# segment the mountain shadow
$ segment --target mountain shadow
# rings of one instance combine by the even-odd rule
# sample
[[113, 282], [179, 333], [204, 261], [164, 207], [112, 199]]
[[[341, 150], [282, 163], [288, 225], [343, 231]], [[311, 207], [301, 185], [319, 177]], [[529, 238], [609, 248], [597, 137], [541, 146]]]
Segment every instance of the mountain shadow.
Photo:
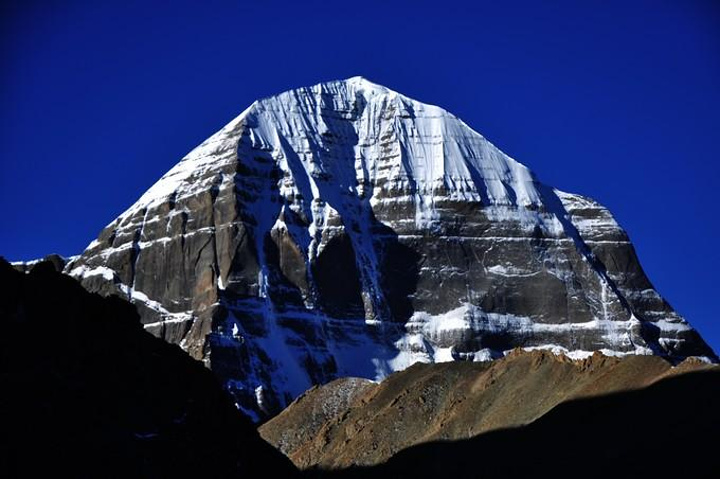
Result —
[[464, 441], [426, 443], [399, 452], [383, 465], [366, 468], [354, 468], [336, 471], [307, 470], [306, 477], [335, 478], [421, 478], [567, 477], [720, 477], [720, 462], [717, 458], [717, 435], [720, 430], [720, 411], [717, 406], [720, 389], [720, 371], [688, 373], [662, 380], [645, 389], [563, 403], [529, 425], [517, 428], [494, 431]]
[[41, 477], [49, 467], [57, 477], [122, 477], [126, 478], [203, 477], [295, 477], [296, 471], [288, 460], [259, 437], [252, 423], [239, 413], [211, 372], [180, 349], [144, 331], [134, 306], [116, 297], [105, 298], [87, 292], [76, 280], [61, 274], [48, 262], [38, 264], [27, 274], [16, 271], [0, 258], [0, 323], [4, 331], [0, 338], [0, 426], [4, 438], [0, 458], [0, 477]]

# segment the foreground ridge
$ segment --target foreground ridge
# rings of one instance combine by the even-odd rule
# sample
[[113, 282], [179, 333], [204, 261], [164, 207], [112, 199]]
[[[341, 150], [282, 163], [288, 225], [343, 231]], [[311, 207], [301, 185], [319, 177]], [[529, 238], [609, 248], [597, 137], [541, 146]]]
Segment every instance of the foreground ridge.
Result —
[[27, 274], [21, 274], [0, 257], [0, 324], [5, 332], [0, 339], [0, 373], [4, 391], [0, 398], [0, 423], [7, 441], [0, 452], [0, 476], [18, 478], [44, 477], [50, 464], [59, 477], [89, 478], [168, 477], [259, 477], [269, 474], [274, 477], [295, 477], [297, 471], [287, 459], [260, 438], [253, 423], [241, 414], [211, 372], [177, 348], [143, 331], [135, 307], [116, 297], [104, 298], [88, 292], [74, 280], [56, 271], [58, 262], [51, 259], [34, 265]]
[[[605, 356], [597, 352], [585, 359], [575, 360], [546, 351], [530, 351], [514, 350], [501, 360], [481, 363], [453, 362], [433, 365], [418, 364], [390, 376], [380, 383], [358, 378], [342, 378], [307, 391], [282, 412], [260, 427], [260, 434], [302, 469], [342, 469], [354, 466], [374, 466], [385, 462], [404, 449], [428, 442], [465, 440], [495, 430], [526, 425], [540, 418], [559, 405], [569, 401], [641, 389], [669, 377], [701, 371], [720, 373], [720, 366], [687, 359], [676, 367], [659, 357], [632, 355], [622, 358]], [[562, 436], [558, 429], [551, 437]]]
[[[435, 441], [410, 447], [395, 454], [387, 462], [370, 467], [353, 466], [342, 470], [309, 470], [306, 477], [331, 479], [372, 478], [415, 479], [445, 477], [470, 477], [475, 478], [552, 476], [601, 478], [614, 477], [715, 477], [720, 471], [714, 453], [716, 449], [714, 441], [708, 440], [720, 425], [720, 416], [714, 400], [720, 379], [720, 373], [718, 369], [671, 376], [642, 389], [573, 400], [560, 404], [535, 421], [525, 426], [491, 431], [474, 437], [453, 441]], [[659, 447], [668, 453], [669, 458], [664, 459], [658, 456]], [[666, 442], [663, 438], [674, 438]]]

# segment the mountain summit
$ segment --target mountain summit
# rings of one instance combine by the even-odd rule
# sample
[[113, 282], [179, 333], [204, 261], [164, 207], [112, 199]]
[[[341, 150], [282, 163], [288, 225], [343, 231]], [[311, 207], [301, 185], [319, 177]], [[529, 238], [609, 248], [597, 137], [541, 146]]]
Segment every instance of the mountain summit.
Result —
[[547, 349], [581, 358], [600, 350], [608, 355], [657, 354], [676, 362], [688, 356], [717, 357], [700, 337], [653, 288], [639, 264], [632, 244], [607, 209], [589, 198], [556, 190], [541, 183], [527, 167], [512, 159], [455, 116], [439, 107], [423, 104], [358, 76], [290, 91], [258, 101], [182, 159], [123, 214], [110, 223], [66, 271], [94, 292], [122, 295], [136, 304], [147, 330], [180, 346], [213, 369], [232, 393], [239, 407], [257, 419], [275, 412], [312, 385], [349, 375], [379, 380], [416, 362], [495, 359], [514, 348]]

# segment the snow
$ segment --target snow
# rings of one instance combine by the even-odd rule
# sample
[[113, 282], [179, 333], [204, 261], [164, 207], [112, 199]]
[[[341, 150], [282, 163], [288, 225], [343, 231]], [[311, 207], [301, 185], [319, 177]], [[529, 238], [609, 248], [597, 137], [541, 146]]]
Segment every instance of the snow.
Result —
[[415, 312], [409, 321], [414, 322], [425, 322], [425, 331], [429, 332], [438, 333], [451, 330], [466, 329], [471, 326], [466, 316], [468, 310], [467, 306], [462, 306], [455, 309], [439, 315], [430, 315], [424, 312]]
[[256, 387], [254, 391], [257, 404], [261, 411], [267, 411], [267, 407], [264, 395], [264, 387], [261, 385]]
[[43, 260], [41, 259], [33, 259], [35, 260], [23, 261], [14, 261], [10, 263], [13, 266], [32, 266], [37, 264]]
[[164, 323], [177, 323], [189, 321], [193, 320], [193, 315], [191, 311], [176, 312], [169, 312], [160, 302], [150, 299], [146, 294], [141, 291], [136, 290], [120, 282], [119, 278], [115, 271], [104, 266], [92, 267], [85, 265], [81, 265], [71, 270], [66, 274], [79, 280], [100, 276], [105, 280], [115, 285], [127, 298], [133, 302], [138, 302], [160, 314], [162, 320], [151, 323], [147, 323], [143, 325], [146, 329], [154, 327]]
[[497, 358], [496, 354], [489, 348], [484, 348], [480, 350], [473, 353], [473, 362], [485, 362], [493, 360]]
[[142, 324], [144, 328], [148, 329], [164, 324], [182, 323], [185, 322], [190, 321], [194, 318], [190, 312], [183, 313], [167, 313], [163, 318], [163, 320], [156, 322]]
[[[426, 340], [426, 355], [431, 357], [435, 362], [454, 360], [460, 357], [477, 361], [488, 360], [498, 353], [487, 349], [469, 353], [457, 354], [447, 347], [436, 347], [435, 344], [444, 343], [446, 338], [470, 335], [476, 337], [489, 333], [510, 331], [515, 334], [527, 337], [555, 335], [564, 336], [583, 331], [597, 331], [606, 347], [598, 349], [608, 355], [644, 354], [654, 354], [647, 347], [634, 343], [634, 330], [640, 325], [640, 321], [632, 314], [625, 320], [614, 320], [601, 318], [579, 323], [541, 323], [525, 317], [508, 314], [488, 313], [473, 305], [465, 304], [446, 313], [433, 315], [423, 312], [415, 312], [406, 326], [409, 335], [414, 338], [421, 337]], [[582, 358], [592, 354], [592, 351], [570, 350], [557, 345], [547, 344], [526, 349], [548, 349], [558, 354], [563, 354], [574, 359]], [[664, 331], [685, 331], [691, 329], [687, 323], [667, 320], [660, 320], [650, 323]], [[390, 362], [391, 366], [405, 364], [414, 357], [402, 350], [409, 343], [405, 338], [395, 343], [400, 351], [397, 362]], [[422, 356], [416, 355], [417, 360], [425, 360]]]
[[[651, 349], [634, 343], [632, 329], [641, 322], [632, 315], [626, 320], [597, 319], [581, 323], [569, 323], [545, 324], [536, 322], [528, 318], [507, 314], [487, 313], [472, 305], [466, 304], [442, 314], [432, 315], [425, 312], [416, 312], [405, 326], [406, 332], [394, 342], [395, 351], [389, 359], [374, 359], [374, 364], [385, 373], [376, 375], [375, 379], [381, 379], [391, 372], [402, 370], [417, 362], [434, 362], [438, 363], [458, 360], [489, 361], [507, 354], [510, 350], [495, 351], [485, 347], [476, 351], [457, 353], [453, 347], [440, 346], [447, 337], [460, 333], [469, 333], [473, 336], [477, 337], [487, 333], [510, 331], [529, 337], [540, 334], [566, 335], [581, 331], [599, 331], [602, 339], [607, 346], [596, 349], [607, 356], [624, 356], [633, 354], [648, 355], [654, 354]], [[557, 355], [564, 355], [573, 360], [585, 359], [595, 352], [580, 349], [572, 350], [551, 343], [522, 348], [528, 351], [537, 350], [547, 350]], [[660, 329], [681, 331], [690, 326], [662, 320], [654, 323]]]
[[234, 160], [235, 146], [239, 137], [238, 127], [253, 109], [256, 103], [253, 104], [213, 135], [189, 153], [176, 165], [164, 175], [138, 199], [136, 203], [118, 217], [117, 222], [121, 223], [125, 219], [130, 217], [138, 211], [144, 208], [149, 208], [161, 204], [173, 195], [190, 194], [200, 186], [192, 180], [201, 172], [216, 168], [224, 162], [228, 162]]
[[141, 303], [146, 307], [155, 311], [159, 314], [162, 320], [154, 323], [147, 323], [143, 325], [146, 329], [165, 323], [169, 324], [176, 323], [181, 323], [194, 320], [194, 316], [192, 311], [173, 312], [168, 311], [160, 302], [152, 300], [144, 293], [124, 285], [120, 285], [121, 289], [133, 303]]
[[[625, 233], [608, 210], [592, 199], [575, 194], [569, 193], [554, 189], [554, 192], [560, 200], [563, 206], [569, 215], [571, 223], [583, 237], [588, 236], [588, 238], [584, 238], [585, 243], [602, 244], [612, 244], [621, 243], [628, 244], [629, 241], [612, 239], [614, 240], [592, 239], [609, 235], [614, 238], [622, 238], [626, 236]], [[592, 217], [583, 217], [580, 213], [586, 211], [592, 211]]]
[[429, 363], [433, 361], [433, 357], [430, 354], [432, 350], [430, 346], [426, 344], [424, 336], [420, 334], [410, 334], [402, 336], [394, 345], [399, 351], [398, 355], [388, 361], [389, 368], [393, 371], [397, 371], [402, 370], [418, 362]]
[[526, 277], [535, 275], [539, 274], [539, 271], [528, 271], [524, 270], [508, 265], [494, 265], [487, 268], [486, 267], [486, 271], [493, 274], [501, 276], [512, 277], [512, 276], [519, 277]]
[[101, 243], [98, 239], [94, 239], [86, 248], [87, 250], [92, 249], [100, 245]]
[[447, 347], [445, 348], [436, 348], [434, 351], [434, 362], [438, 363], [449, 362], [456, 360], [453, 354], [453, 347]]
[[662, 331], [672, 331], [677, 332], [688, 331], [692, 329], [686, 322], [680, 321], [673, 321], [665, 319], [661, 319], [652, 323]]
[[82, 279], [94, 276], [102, 276], [105, 280], [109, 281], [114, 282], [116, 278], [116, 274], [112, 269], [102, 266], [94, 267], [90, 267], [83, 265], [72, 269], [68, 274], [73, 277], [80, 279]]
[[[525, 207], [542, 205], [542, 196], [531, 171], [502, 152], [458, 118], [438, 106], [423, 104], [360, 76], [297, 89], [257, 101], [187, 155], [157, 182], [132, 206], [117, 219], [119, 224], [142, 209], [158, 206], [173, 196], [180, 198], [207, 186], [195, 180], [203, 173], [235, 160], [243, 132], [247, 132], [247, 141], [254, 150], [268, 152], [294, 181], [280, 189], [287, 198], [292, 193], [302, 193], [305, 205], [315, 200], [329, 202], [331, 207], [341, 212], [342, 195], [348, 193], [365, 197], [372, 204], [385, 189], [401, 188], [409, 192], [407, 199], [416, 205], [416, 226], [420, 229], [432, 228], [437, 216], [435, 201], [441, 199], [478, 202], [499, 207], [493, 212], [500, 218], [504, 215], [522, 214], [529, 225], [544, 223], [537, 213]], [[343, 132], [343, 146], [336, 147], [322, 136], [326, 132]], [[323, 179], [328, 174], [333, 180], [334, 191], [329, 191]], [[313, 214], [317, 226], [324, 222]]]

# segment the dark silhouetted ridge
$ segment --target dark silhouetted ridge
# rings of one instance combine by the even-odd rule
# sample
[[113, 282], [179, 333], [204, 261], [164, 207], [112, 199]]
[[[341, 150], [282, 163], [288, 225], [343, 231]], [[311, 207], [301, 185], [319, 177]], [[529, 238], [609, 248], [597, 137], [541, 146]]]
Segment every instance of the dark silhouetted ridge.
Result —
[[116, 297], [105, 298], [88, 292], [75, 280], [60, 273], [48, 262], [38, 264], [27, 274], [16, 271], [4, 260], [0, 260], [0, 322], [3, 332], [0, 338], [0, 428], [4, 437], [0, 458], [0, 477], [39, 477], [49, 469], [55, 477], [121, 477], [125, 478], [204, 477], [292, 477], [294, 469], [287, 459], [260, 438], [251, 422], [241, 415], [209, 370], [179, 349], [143, 331], [134, 306]]

